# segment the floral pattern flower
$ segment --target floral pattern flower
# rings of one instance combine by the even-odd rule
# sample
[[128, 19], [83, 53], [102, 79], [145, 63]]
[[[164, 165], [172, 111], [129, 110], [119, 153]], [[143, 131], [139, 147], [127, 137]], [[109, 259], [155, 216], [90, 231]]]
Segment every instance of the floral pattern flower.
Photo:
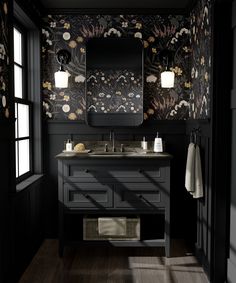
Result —
[[71, 113], [68, 115], [68, 119], [71, 120], [76, 120], [77, 119], [77, 115], [75, 113]]
[[63, 39], [67, 41], [68, 40], [72, 37], [71, 36], [69, 32], [64, 32], [63, 35]]
[[72, 40], [73, 41], [70, 41], [68, 45], [69, 45], [69, 47], [73, 49], [76, 48], [77, 44], [76, 41]]
[[83, 75], [77, 75], [75, 78], [75, 82], [80, 83], [84, 83], [85, 81], [85, 76]]
[[149, 83], [155, 83], [157, 81], [157, 77], [156, 76], [152, 74], [153, 75], [149, 75], [146, 79], [146, 82]]
[[116, 36], [121, 37], [121, 32], [118, 30], [114, 28], [111, 28], [108, 30], [109, 31], [104, 33], [104, 37], [112, 36]]
[[82, 43], [83, 41], [83, 37], [79, 36], [76, 38], [76, 40], [78, 43]]
[[142, 23], [138, 22], [137, 22], [135, 26], [136, 29], [141, 29], [142, 27]]
[[64, 23], [64, 29], [70, 29], [70, 23]]
[[50, 22], [50, 26], [51, 28], [55, 28], [56, 26], [56, 22]]
[[170, 68], [170, 70], [174, 72], [177, 76], [181, 76], [183, 72], [183, 70], [177, 66], [173, 67], [175, 68]]
[[138, 38], [142, 39], [142, 33], [140, 32], [136, 32], [134, 35], [135, 38]]
[[51, 82], [46, 81], [44, 82], [43, 83], [43, 88], [47, 88], [48, 90], [52, 90], [52, 86]]

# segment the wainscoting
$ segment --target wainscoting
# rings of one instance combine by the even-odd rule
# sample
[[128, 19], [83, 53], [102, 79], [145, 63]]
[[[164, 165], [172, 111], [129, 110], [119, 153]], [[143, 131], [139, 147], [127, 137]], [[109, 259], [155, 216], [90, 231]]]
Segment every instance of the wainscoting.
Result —
[[197, 231], [196, 248], [197, 256], [199, 260], [202, 264], [207, 274], [210, 274], [210, 265], [212, 257], [211, 253], [212, 235], [212, 213], [211, 215], [212, 207], [212, 195], [211, 176], [212, 172], [211, 157], [211, 132], [210, 123], [206, 120], [198, 121], [188, 121], [186, 124], [186, 133], [189, 137], [191, 132], [194, 129], [198, 129], [199, 131], [197, 135], [197, 142], [200, 148], [202, 167], [202, 171], [204, 186], [204, 198], [197, 201]]

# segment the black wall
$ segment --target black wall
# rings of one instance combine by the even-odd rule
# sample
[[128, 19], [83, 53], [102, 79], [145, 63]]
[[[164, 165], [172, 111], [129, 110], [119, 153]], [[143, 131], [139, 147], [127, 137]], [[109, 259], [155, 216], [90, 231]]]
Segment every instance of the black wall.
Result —
[[[15, 162], [14, 151], [15, 147], [14, 138], [14, 126], [15, 122], [14, 115], [13, 86], [13, 70], [12, 66], [13, 54], [12, 34], [13, 16], [13, 0], [1, 1], [0, 17], [2, 29], [0, 35], [0, 42], [4, 44], [6, 53], [4, 60], [0, 59], [0, 73], [1, 77], [0, 94], [0, 100], [5, 95], [7, 104], [5, 105], [1, 103], [0, 112], [0, 146], [1, 150], [0, 165], [0, 224], [0, 283], [13, 283], [18, 282], [19, 278], [31, 260], [43, 240], [43, 235], [42, 214], [43, 210], [42, 193], [42, 178], [33, 181], [28, 180], [19, 186], [16, 186], [15, 177]], [[3, 89], [3, 81], [5, 85]], [[31, 13], [33, 11], [31, 6]]]
[[0, 176], [1, 180], [0, 197], [0, 221], [1, 225], [0, 242], [0, 282], [5, 282], [4, 279], [6, 278], [8, 270], [10, 259], [9, 251], [10, 247], [10, 243], [9, 238], [10, 234], [9, 230], [10, 230], [9, 220], [10, 210], [9, 196], [10, 178], [10, 169], [9, 165], [10, 155], [10, 137], [9, 128], [10, 124], [7, 122], [0, 122], [0, 131], [2, 132], [0, 140], [0, 147], [2, 150], [0, 166], [0, 170], [1, 174]]
[[236, 217], [236, 174], [235, 176], [236, 168], [236, 1], [233, 1], [232, 16], [233, 41], [233, 81], [231, 95], [231, 103], [232, 125], [232, 132], [231, 143], [232, 141], [231, 150], [231, 189], [230, 196], [231, 194], [230, 203], [230, 228], [229, 244], [228, 267], [228, 273], [227, 278], [229, 283], [236, 283], [236, 225], [235, 221]]
[[210, 121], [204, 120], [194, 120], [186, 122], [186, 133], [189, 137], [193, 129], [198, 129], [197, 136], [197, 143], [200, 148], [202, 168], [202, 172], [204, 188], [204, 197], [198, 200], [197, 199], [196, 218], [197, 223], [196, 224], [197, 228], [196, 233], [196, 240], [195, 244], [196, 250], [196, 254], [198, 259], [202, 264], [205, 270], [210, 278], [210, 274], [212, 259], [212, 253], [211, 249], [213, 232], [212, 221], [212, 169], [211, 165], [212, 161], [212, 142], [211, 125]]

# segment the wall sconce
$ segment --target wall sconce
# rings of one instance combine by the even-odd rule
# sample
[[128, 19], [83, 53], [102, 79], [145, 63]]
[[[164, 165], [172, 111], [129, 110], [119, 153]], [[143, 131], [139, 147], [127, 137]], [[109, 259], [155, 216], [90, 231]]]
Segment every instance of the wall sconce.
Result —
[[57, 51], [56, 58], [57, 60], [60, 65], [59, 71], [55, 72], [54, 76], [55, 78], [55, 87], [60, 88], [67, 88], [68, 86], [68, 81], [69, 73], [64, 70], [64, 65], [67, 65], [71, 60], [71, 56], [70, 52], [64, 49]]
[[174, 66], [173, 65], [173, 52], [172, 52], [168, 50], [165, 50], [161, 51], [160, 55], [162, 63], [165, 69], [161, 74], [161, 87], [164, 88], [174, 88], [175, 74], [173, 71], [170, 71], [170, 67]]

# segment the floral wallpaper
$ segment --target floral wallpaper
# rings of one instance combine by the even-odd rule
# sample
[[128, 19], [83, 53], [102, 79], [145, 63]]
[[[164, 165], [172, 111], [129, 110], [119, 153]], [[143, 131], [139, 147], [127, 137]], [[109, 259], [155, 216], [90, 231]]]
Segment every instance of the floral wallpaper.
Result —
[[[190, 44], [190, 24], [189, 19], [181, 15], [107, 15], [48, 15], [44, 20], [44, 25], [42, 31], [43, 85], [43, 103], [45, 116], [49, 119], [76, 120], [84, 120], [86, 110], [85, 87], [85, 63], [86, 41], [92, 37], [136, 37], [142, 39], [144, 50], [144, 97], [143, 105], [144, 119], [149, 120], [172, 119], [187, 119], [189, 116], [189, 100], [191, 91], [191, 68], [190, 63], [192, 54], [192, 50]], [[54, 85], [54, 73], [59, 67], [55, 57], [56, 52], [61, 49], [66, 49], [70, 51], [72, 56], [72, 61], [65, 67], [69, 73], [69, 87], [65, 89], [57, 89]], [[171, 89], [164, 89], [160, 87], [160, 74], [165, 67], [161, 65], [160, 52], [165, 49], [168, 49], [174, 53], [174, 60], [172, 69], [175, 73], [175, 87]], [[105, 111], [111, 110], [111, 106], [117, 109], [118, 105], [108, 104], [112, 96], [119, 96], [119, 93], [114, 93], [110, 96], [100, 99], [104, 92], [100, 92], [90, 99], [95, 98], [95, 107]], [[129, 107], [134, 107], [135, 111], [140, 111], [139, 94], [131, 90], [126, 97]], [[132, 99], [134, 95], [137, 100]], [[115, 72], [112, 76], [116, 77]], [[110, 85], [111, 89], [115, 86]]]
[[115, 113], [119, 112], [132, 113], [143, 113], [143, 98], [142, 77], [140, 73], [135, 72], [128, 70], [101, 70], [89, 70], [86, 75], [87, 79], [87, 106], [87, 112], [108, 113]]
[[0, 22], [1, 26], [0, 39], [0, 119], [5, 118], [9, 118], [8, 96], [8, 82], [9, 84], [8, 74], [9, 70], [8, 69], [9, 62], [8, 51], [8, 2], [6, 1], [1, 1], [0, 6]]
[[190, 118], [195, 119], [205, 119], [210, 117], [210, 103], [211, 83], [210, 85], [211, 77], [211, 56], [212, 58], [211, 49], [211, 33], [212, 35], [211, 26], [211, 17], [212, 11], [211, 0], [199, 0], [196, 6], [193, 10], [190, 16], [190, 25], [191, 23], [190, 41], [192, 48], [191, 69], [191, 73], [192, 85], [189, 102], [190, 102]]

